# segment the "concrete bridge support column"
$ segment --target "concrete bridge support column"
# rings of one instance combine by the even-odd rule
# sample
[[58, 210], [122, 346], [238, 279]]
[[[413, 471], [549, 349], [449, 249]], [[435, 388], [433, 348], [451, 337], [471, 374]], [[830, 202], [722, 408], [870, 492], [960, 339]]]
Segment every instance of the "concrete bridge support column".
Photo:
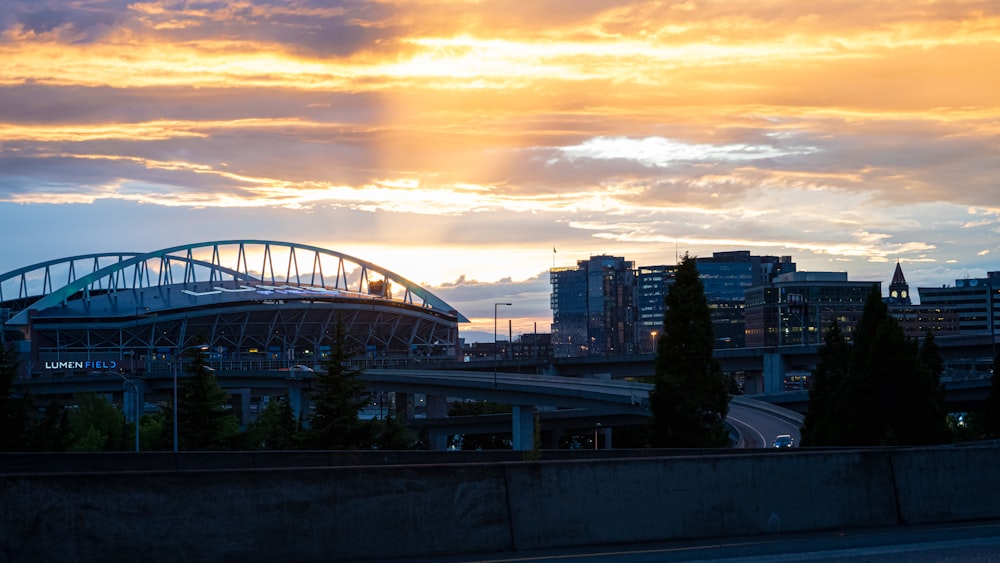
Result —
[[782, 392], [784, 389], [784, 379], [786, 371], [786, 363], [783, 356], [779, 353], [773, 352], [768, 352], [763, 355], [764, 370], [763, 371], [763, 393], [768, 394]]
[[297, 420], [301, 420], [304, 426], [308, 426], [308, 412], [310, 403], [308, 391], [300, 387], [287, 388], [288, 398], [293, 416]]
[[[436, 419], [447, 418], [448, 412], [448, 405], [446, 397], [426, 395], [426, 407], [427, 411], [426, 415], [428, 419]], [[430, 449], [436, 451], [442, 451], [447, 449], [447, 441], [449, 435], [446, 430], [428, 430], [428, 437]]]
[[601, 429], [597, 432], [598, 438], [598, 449], [613, 449], [612, 436], [612, 428], [606, 427]]
[[241, 389], [234, 389], [230, 390], [231, 396], [239, 399], [233, 401], [233, 407], [240, 425], [240, 430], [246, 430], [250, 416], [251, 391], [248, 387]]
[[137, 378], [130, 378], [124, 384], [123, 399], [122, 404], [124, 417], [128, 422], [137, 423], [142, 416], [145, 403], [145, 383]]
[[414, 418], [414, 397], [412, 393], [407, 393], [395, 392], [395, 415], [400, 421], [411, 420]]
[[448, 414], [448, 405], [446, 397], [427, 395], [426, 398], [426, 416], [428, 419], [435, 418], [447, 418]]
[[534, 407], [514, 405], [512, 408], [512, 444], [514, 450], [523, 451], [528, 451], [533, 449], [534, 443]]
[[449, 434], [447, 430], [438, 430], [428, 429], [428, 435], [429, 449], [433, 451], [443, 451], [447, 449], [448, 445], [448, 440]]

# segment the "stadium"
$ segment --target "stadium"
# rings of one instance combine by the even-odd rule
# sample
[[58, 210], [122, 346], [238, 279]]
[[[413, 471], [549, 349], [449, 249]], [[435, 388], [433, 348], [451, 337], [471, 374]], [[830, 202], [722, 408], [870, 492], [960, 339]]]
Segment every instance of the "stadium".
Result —
[[0, 318], [3, 344], [14, 349], [20, 362], [18, 378], [83, 378], [104, 373], [143, 375], [166, 371], [192, 348], [206, 350], [211, 364], [222, 370], [268, 370], [317, 365], [331, 346], [331, 338], [341, 326], [347, 348], [356, 352], [360, 360], [377, 363], [456, 359], [462, 355], [457, 323], [468, 322], [464, 316], [426, 289], [380, 266], [328, 249], [287, 242], [251, 240], [227, 240], [184, 245], [148, 252], [111, 252], [74, 256], [30, 265], [0, 275]]

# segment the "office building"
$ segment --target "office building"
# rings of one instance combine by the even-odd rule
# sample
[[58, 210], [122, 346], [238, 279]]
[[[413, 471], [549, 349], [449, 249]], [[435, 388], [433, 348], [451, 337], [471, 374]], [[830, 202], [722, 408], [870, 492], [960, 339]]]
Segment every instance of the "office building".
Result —
[[553, 312], [552, 345], [556, 357], [579, 356], [603, 356], [635, 353], [636, 335], [636, 280], [634, 264], [620, 257], [601, 255], [578, 261], [576, 268], [555, 268], [550, 271], [552, 290], [550, 303]]
[[739, 348], [745, 345], [746, 322], [745, 317], [745, 293], [748, 288], [769, 283], [779, 275], [796, 271], [796, 266], [789, 256], [752, 256], [749, 251], [714, 252], [712, 257], [699, 257], [696, 261], [699, 276], [704, 286], [705, 295], [711, 312], [716, 348]]
[[873, 286], [880, 287], [880, 282], [866, 281], [849, 281], [846, 272], [792, 272], [776, 276], [773, 282], [749, 288], [746, 292], [746, 347], [761, 347], [816, 344], [822, 344], [824, 334], [835, 318], [845, 336], [850, 340], [863, 312], [865, 303]]
[[665, 298], [675, 280], [677, 265], [661, 265], [659, 266], [640, 266], [637, 271], [637, 292], [638, 324], [636, 350], [640, 353], [653, 353], [656, 349], [656, 340], [662, 332], [666, 307]]
[[921, 305], [938, 307], [954, 311], [958, 318], [959, 331], [964, 334], [985, 333], [996, 333], [1000, 322], [1000, 313], [997, 309], [997, 305], [1000, 300], [1000, 272], [989, 272], [985, 278], [963, 279], [956, 280], [954, 286], [926, 287], [917, 289]]

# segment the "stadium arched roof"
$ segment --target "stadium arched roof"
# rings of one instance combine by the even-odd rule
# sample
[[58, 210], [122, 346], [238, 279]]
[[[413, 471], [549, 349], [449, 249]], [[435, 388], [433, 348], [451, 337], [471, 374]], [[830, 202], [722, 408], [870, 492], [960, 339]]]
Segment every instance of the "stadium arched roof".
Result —
[[82, 255], [39, 263], [0, 275], [0, 320], [4, 329], [0, 338], [24, 341], [22, 351], [29, 345], [35, 367], [103, 357], [130, 364], [133, 369], [172, 357], [193, 343], [210, 345], [215, 359], [235, 361], [254, 359], [291, 363], [311, 359], [328, 346], [335, 331], [343, 327], [347, 348], [372, 359], [409, 359], [456, 356], [460, 349], [457, 324], [468, 320], [436, 295], [393, 271], [342, 253], [314, 246], [270, 240], [225, 240], [182, 245], [149, 252], [116, 252]]
[[[257, 297], [279, 295], [284, 299], [338, 295], [376, 297], [426, 309], [467, 322], [466, 318], [434, 294], [408, 279], [385, 268], [343, 253], [318, 247], [288, 242], [263, 240], [225, 240], [182, 245], [144, 253], [116, 252], [81, 255], [38, 263], [0, 275], [0, 301], [14, 314], [8, 324], [23, 325], [31, 313], [45, 315], [67, 308], [99, 314], [141, 310], [145, 312], [190, 304], [157, 302], [135, 298], [136, 292], [178, 285], [187, 286], [180, 292], [190, 298], [214, 296], [214, 302], [244, 300], [253, 294]], [[58, 285], [56, 270], [65, 271], [65, 284]]]

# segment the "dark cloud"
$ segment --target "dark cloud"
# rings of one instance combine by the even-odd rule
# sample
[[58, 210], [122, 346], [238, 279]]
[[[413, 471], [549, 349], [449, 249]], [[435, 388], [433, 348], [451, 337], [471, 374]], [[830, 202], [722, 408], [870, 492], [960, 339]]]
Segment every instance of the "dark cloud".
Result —
[[3, 10], [0, 10], [0, 38], [3, 31], [19, 28], [28, 33], [54, 38], [65, 43], [87, 43], [101, 40], [120, 23], [130, 1], [126, 0], [96, 0], [88, 2], [72, 2], [56, 0], [4, 0]]

